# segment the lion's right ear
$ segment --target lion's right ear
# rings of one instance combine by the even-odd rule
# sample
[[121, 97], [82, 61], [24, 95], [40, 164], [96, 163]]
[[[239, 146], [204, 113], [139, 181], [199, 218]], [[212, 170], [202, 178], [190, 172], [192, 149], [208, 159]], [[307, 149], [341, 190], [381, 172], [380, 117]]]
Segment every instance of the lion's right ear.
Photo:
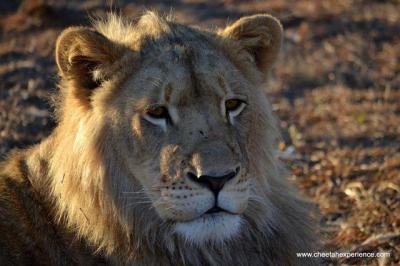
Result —
[[121, 58], [124, 52], [124, 48], [120, 45], [109, 40], [105, 36], [94, 30], [86, 27], [72, 27], [63, 31], [58, 38], [56, 46], [56, 60], [61, 77], [66, 80], [73, 83], [75, 89], [80, 90], [80, 94], [89, 95], [91, 90], [99, 86], [104, 79], [107, 79], [106, 71], [116, 61]]
[[277, 59], [282, 42], [283, 30], [280, 22], [275, 18], [266, 14], [259, 15], [256, 15], [243, 17], [221, 31], [218, 33], [227, 39], [237, 43], [242, 49], [237, 53], [246, 52], [259, 70], [263, 73], [267, 73]]

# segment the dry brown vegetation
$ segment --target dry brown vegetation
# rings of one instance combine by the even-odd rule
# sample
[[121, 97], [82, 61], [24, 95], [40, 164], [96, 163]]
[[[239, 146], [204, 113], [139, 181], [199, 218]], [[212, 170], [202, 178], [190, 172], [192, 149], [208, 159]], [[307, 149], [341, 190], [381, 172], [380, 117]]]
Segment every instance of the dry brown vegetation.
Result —
[[[165, 1], [118, 1], [113, 7], [128, 16], [136, 16], [146, 8], [169, 12], [172, 6], [179, 21], [206, 26], [220, 26], [243, 15], [262, 12], [270, 13], [281, 19], [286, 30], [284, 49], [281, 59], [274, 72], [267, 90], [276, 112], [280, 118], [283, 135], [281, 146], [283, 159], [287, 161], [293, 171], [292, 178], [304, 194], [311, 198], [320, 214], [321, 233], [325, 236], [323, 251], [390, 252], [392, 257], [384, 259], [341, 260], [329, 259], [326, 264], [396, 265], [400, 263], [400, 2], [395, 0], [389, 1], [335, 0], [317, 1], [298, 0], [254, 1], [203, 1], [199, 0]], [[23, 1], [0, 1], [0, 156], [4, 156], [10, 149], [36, 143], [50, 132], [54, 125], [48, 100], [49, 93], [56, 90], [57, 77], [53, 53], [55, 39], [62, 29], [71, 24], [88, 24], [88, 15], [99, 15], [110, 9], [106, 1], [29, 0]]]

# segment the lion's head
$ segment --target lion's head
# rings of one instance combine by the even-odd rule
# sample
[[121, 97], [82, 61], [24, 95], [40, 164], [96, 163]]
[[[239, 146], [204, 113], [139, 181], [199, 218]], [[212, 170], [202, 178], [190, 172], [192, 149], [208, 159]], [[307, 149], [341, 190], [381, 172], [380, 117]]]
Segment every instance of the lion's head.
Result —
[[[281, 178], [281, 168], [275, 154], [277, 133], [269, 104], [261, 87], [264, 77], [275, 60], [281, 45], [282, 31], [280, 23], [270, 15], [256, 15], [243, 18], [224, 29], [216, 31], [207, 31], [182, 25], [148, 12], [133, 24], [111, 14], [108, 19], [97, 21], [93, 28], [77, 27], [66, 29], [57, 40], [56, 58], [62, 80], [61, 89], [62, 95], [58, 112], [60, 124], [51, 143], [55, 147], [49, 167], [52, 177], [52, 190], [62, 217], [74, 228], [98, 247], [112, 253], [128, 247], [133, 254], [145, 246], [162, 246], [172, 253], [192, 247], [226, 247], [239, 244], [238, 239], [257, 242], [261, 250], [265, 244], [256, 239], [267, 239], [287, 243], [287, 248], [301, 245], [301, 238], [305, 237], [304, 209]], [[277, 231], [282, 240], [273, 235]], [[298, 233], [289, 228], [301, 229]], [[217, 254], [225, 252], [218, 248]], [[282, 233], [279, 227], [286, 227]]]

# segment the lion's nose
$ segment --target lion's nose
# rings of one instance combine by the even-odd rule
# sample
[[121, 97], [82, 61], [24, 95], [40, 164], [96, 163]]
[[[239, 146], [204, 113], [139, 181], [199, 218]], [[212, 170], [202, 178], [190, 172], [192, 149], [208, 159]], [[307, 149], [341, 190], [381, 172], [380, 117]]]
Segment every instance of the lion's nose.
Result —
[[198, 177], [198, 176], [191, 172], [188, 172], [188, 177], [193, 181], [207, 187], [217, 196], [219, 192], [227, 182], [235, 177], [239, 172], [241, 167], [237, 167], [234, 171], [231, 171], [226, 174], [220, 176], [202, 175]]

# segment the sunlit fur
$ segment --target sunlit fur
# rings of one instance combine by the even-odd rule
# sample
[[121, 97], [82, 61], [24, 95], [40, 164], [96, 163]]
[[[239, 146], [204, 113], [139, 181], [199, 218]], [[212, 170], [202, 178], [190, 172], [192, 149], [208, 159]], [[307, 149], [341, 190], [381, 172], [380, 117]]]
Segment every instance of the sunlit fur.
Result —
[[[281, 27], [278, 21], [267, 15], [247, 17], [218, 32], [207, 31], [182, 26], [171, 19], [149, 12], [133, 23], [114, 15], [94, 22], [94, 28], [101, 36], [82, 28], [67, 29], [58, 40], [57, 59], [62, 79], [57, 107], [58, 126], [52, 134], [40, 144], [30, 149], [27, 163], [34, 187], [47, 192], [46, 201], [51, 202], [59, 228], [68, 228], [115, 264], [154, 265], [180, 264], [195, 265], [211, 264], [226, 265], [310, 265], [312, 261], [298, 261], [296, 251], [312, 251], [315, 243], [313, 235], [314, 227], [309, 217], [308, 205], [296, 196], [296, 192], [285, 180], [285, 171], [277, 157], [276, 143], [279, 136], [274, 118], [262, 87], [265, 76], [276, 58], [281, 44]], [[139, 113], [151, 91], [137, 88], [166, 87], [165, 80], [179, 80], [181, 84], [192, 84], [186, 78], [185, 65], [173, 60], [163, 63], [164, 71], [160, 71], [159, 58], [169, 58], [168, 48], [174, 49], [174, 54], [189, 59], [196, 55], [196, 72], [206, 76], [197, 78], [205, 83], [215, 81], [221, 93], [235, 83], [235, 90], [247, 95], [249, 104], [237, 118], [234, 124], [240, 135], [242, 154], [238, 157], [243, 169], [240, 175], [221, 191], [221, 204], [241, 215], [220, 214], [196, 218], [203, 211], [198, 202], [209, 204], [210, 192], [183, 179], [175, 157], [183, 147], [171, 141], [164, 143], [166, 133], [140, 117]], [[236, 135], [223, 136], [219, 133], [232, 127], [227, 123], [219, 125], [213, 117], [221, 116], [219, 97], [210, 86], [204, 107], [215, 103], [215, 110], [190, 109], [184, 104], [176, 106], [179, 122], [189, 137], [190, 129], [197, 132], [204, 126], [206, 135], [217, 138], [216, 145], [234, 142]], [[184, 201], [175, 199], [177, 195], [189, 195], [189, 189], [198, 190], [199, 195], [187, 200], [195, 214], [189, 214], [188, 209], [176, 207]], [[101, 62], [89, 73], [82, 71], [80, 62], [100, 55], [95, 63]], [[189, 89], [175, 88], [175, 94], [184, 94], [187, 103], [202, 102], [188, 93]], [[233, 160], [223, 158], [209, 162], [211, 169], [222, 167]], [[141, 50], [148, 46], [162, 52], [153, 60]], [[187, 191], [171, 191], [170, 185], [183, 181]], [[212, 68], [209, 64], [213, 57], [201, 57], [207, 51], [220, 58]], [[86, 90], [85, 86], [93, 86], [99, 84], [96, 89]], [[211, 118], [202, 119], [206, 112], [211, 113]], [[220, 78], [212, 75], [216, 73], [222, 73]], [[179, 46], [173, 42], [179, 38]]]

